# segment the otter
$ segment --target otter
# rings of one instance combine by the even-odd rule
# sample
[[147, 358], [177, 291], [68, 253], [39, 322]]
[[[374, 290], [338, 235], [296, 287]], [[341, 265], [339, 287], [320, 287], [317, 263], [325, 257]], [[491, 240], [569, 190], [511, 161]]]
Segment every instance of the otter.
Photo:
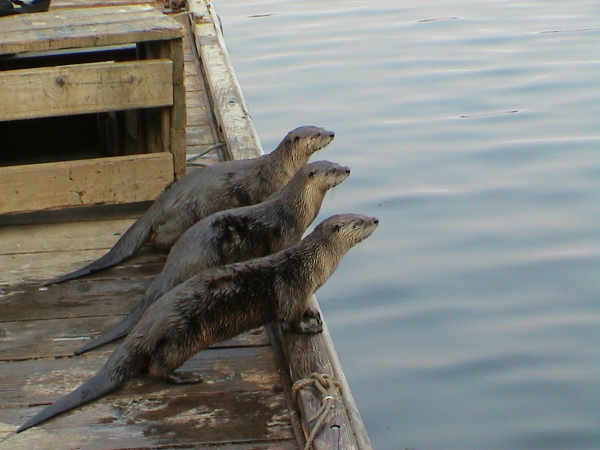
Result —
[[271, 255], [243, 262], [208, 269], [178, 285], [149, 306], [131, 332], [115, 350], [97, 374], [78, 388], [45, 408], [18, 429], [18, 433], [62, 413], [99, 398], [120, 387], [125, 381], [145, 372], [152, 376], [170, 383], [185, 384], [202, 382], [202, 377], [180, 375], [174, 372], [190, 357], [216, 343], [261, 326], [277, 322], [288, 323], [296, 332], [313, 333], [322, 331], [322, 322], [304, 328], [303, 320], [307, 317], [319, 318], [318, 312], [309, 308], [310, 297], [332, 274], [347, 251], [371, 235], [378, 226], [378, 219], [357, 214], [343, 214], [330, 217], [319, 224], [314, 231], [293, 246]]
[[185, 232], [172, 248], [162, 271], [155, 279], [140, 302], [118, 325], [74, 352], [78, 355], [125, 336], [137, 321], [148, 306], [166, 292], [201, 271], [211, 267], [252, 259], [277, 252], [299, 241], [306, 229], [312, 222], [319, 212], [326, 192], [344, 181], [350, 175], [350, 168], [327, 161], [317, 161], [300, 168], [286, 186], [272, 195], [263, 203], [219, 212], [201, 220]]
[[190, 172], [164, 189], [147, 211], [126, 231], [112, 248], [104, 256], [80, 269], [53, 279], [43, 284], [46, 286], [81, 277], [117, 265], [130, 257], [147, 242], [154, 244], [159, 250], [169, 250], [181, 235], [195, 223], [213, 213], [232, 208], [260, 203], [286, 184], [300, 167], [306, 163], [312, 154], [328, 145], [334, 137], [334, 133], [323, 128], [312, 126], [303, 126], [290, 131], [275, 149], [271, 153], [255, 158], [224, 162]]

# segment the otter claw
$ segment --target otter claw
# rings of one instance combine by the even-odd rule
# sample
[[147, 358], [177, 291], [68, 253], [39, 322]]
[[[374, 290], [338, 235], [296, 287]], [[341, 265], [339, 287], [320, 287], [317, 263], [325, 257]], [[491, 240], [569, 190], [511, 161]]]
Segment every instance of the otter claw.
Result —
[[164, 380], [169, 383], [181, 385], [186, 384], [195, 384], [203, 382], [203, 378], [200, 376], [189, 375], [185, 375], [181, 374], [177, 375], [172, 374], [172, 375], [165, 377]]
[[321, 323], [314, 323], [308, 324], [304, 322], [302, 322], [300, 327], [296, 329], [296, 333], [297, 332], [301, 334], [317, 334], [322, 332], [323, 328]]
[[303, 318], [303, 322], [306, 322], [307, 320], [314, 319], [317, 323], [317, 324], [322, 326], [322, 321], [320, 312], [317, 310], [309, 309], [304, 313]]

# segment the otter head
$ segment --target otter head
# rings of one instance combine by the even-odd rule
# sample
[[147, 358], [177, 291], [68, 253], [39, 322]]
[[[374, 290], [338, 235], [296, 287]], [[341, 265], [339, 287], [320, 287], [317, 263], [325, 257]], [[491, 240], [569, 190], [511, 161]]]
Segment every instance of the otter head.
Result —
[[370, 236], [378, 226], [379, 220], [374, 217], [365, 216], [360, 214], [341, 214], [332, 216], [320, 223], [315, 229], [319, 231], [333, 247], [344, 253], [352, 247]]
[[325, 192], [343, 182], [350, 175], [350, 168], [346, 166], [342, 166], [336, 163], [328, 161], [317, 161], [308, 164], [301, 169], [309, 185], [320, 190], [321, 192]]
[[333, 140], [335, 133], [326, 129], [314, 126], [301, 126], [289, 132], [284, 139], [282, 143], [283, 145], [285, 143], [290, 150], [299, 157], [303, 157], [307, 159], [314, 153], [328, 145]]

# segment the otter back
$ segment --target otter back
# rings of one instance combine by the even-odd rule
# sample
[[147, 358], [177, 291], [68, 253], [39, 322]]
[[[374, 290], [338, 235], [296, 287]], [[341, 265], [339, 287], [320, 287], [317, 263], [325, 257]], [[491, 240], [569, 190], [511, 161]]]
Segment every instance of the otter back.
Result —
[[162, 271], [153, 282], [143, 298], [125, 318], [116, 326], [77, 350], [74, 354], [80, 354], [124, 336], [139, 319], [145, 309], [160, 296], [175, 286], [203, 270], [212, 267], [269, 255], [298, 242], [306, 229], [318, 214], [326, 192], [339, 184], [349, 176], [350, 168], [327, 161], [317, 161], [302, 167], [285, 187], [260, 204], [229, 210], [214, 214], [202, 220], [186, 231], [172, 249]]
[[199, 220], [215, 212], [261, 202], [286, 184], [299, 167], [304, 165], [312, 154], [329, 144], [334, 136], [333, 132], [315, 126], [307, 126], [297, 128], [288, 133], [275, 150], [269, 154], [257, 158], [221, 163], [191, 172], [173, 183], [162, 192], [144, 215], [138, 220], [131, 227], [103, 257], [74, 272], [56, 278], [44, 284], [51, 285], [83, 276], [117, 265], [129, 257], [143, 245], [150, 242], [160, 249], [168, 250], [186, 230]]

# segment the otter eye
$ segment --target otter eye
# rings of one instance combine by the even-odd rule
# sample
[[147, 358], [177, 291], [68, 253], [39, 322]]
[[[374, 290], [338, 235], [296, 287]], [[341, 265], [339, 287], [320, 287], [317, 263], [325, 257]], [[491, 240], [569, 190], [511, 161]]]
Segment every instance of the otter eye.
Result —
[[310, 178], [313, 177], [316, 173], [315, 171], [311, 171], [308, 173], [308, 177]]
[[339, 224], [334, 224], [333, 228], [335, 232], [336, 231], [339, 231], [341, 227], [340, 226]]

